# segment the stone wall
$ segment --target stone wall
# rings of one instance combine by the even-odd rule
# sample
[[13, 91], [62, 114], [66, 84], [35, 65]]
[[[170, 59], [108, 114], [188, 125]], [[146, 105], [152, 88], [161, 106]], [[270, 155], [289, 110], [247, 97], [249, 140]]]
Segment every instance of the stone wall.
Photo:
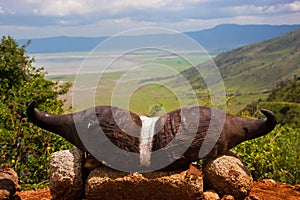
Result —
[[179, 199], [183, 200], [196, 199], [219, 199], [220, 196], [225, 198], [232, 197], [231, 199], [243, 199], [249, 195], [253, 181], [251, 175], [246, 167], [239, 158], [231, 153], [214, 159], [207, 159], [203, 166], [196, 164], [191, 164], [189, 169], [178, 171], [139, 173], [127, 173], [114, 170], [102, 165], [89, 156], [88, 160], [79, 149], [71, 149], [54, 153], [50, 163], [50, 189], [53, 199], [85, 199], [89, 200], [96, 199], [129, 199]]

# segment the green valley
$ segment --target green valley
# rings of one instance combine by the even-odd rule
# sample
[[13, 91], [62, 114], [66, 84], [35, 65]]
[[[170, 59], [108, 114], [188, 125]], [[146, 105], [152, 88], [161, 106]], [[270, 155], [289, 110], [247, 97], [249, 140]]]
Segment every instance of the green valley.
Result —
[[[218, 68], [222, 76], [225, 86], [228, 101], [227, 110], [233, 113], [237, 113], [247, 105], [259, 101], [265, 101], [274, 89], [287, 80], [291, 80], [300, 75], [300, 29], [273, 39], [249, 45], [223, 53], [213, 58], [214, 62]], [[195, 91], [199, 104], [204, 105], [209, 105], [209, 95], [206, 85], [197, 70], [209, 73], [209, 65], [213, 62], [207, 61], [209, 57], [203, 57], [196, 59], [199, 64], [196, 68], [189, 68], [188, 64], [184, 62], [177, 57], [171, 57], [167, 59], [146, 60], [143, 65], [155, 65], [156, 69], [148, 72], [139, 70], [131, 74], [128, 80], [122, 80], [124, 85], [137, 88], [130, 100], [130, 109], [138, 113], [143, 114], [151, 109], [152, 105], [161, 105], [167, 111], [180, 107], [176, 96], [179, 92], [181, 97], [185, 96], [187, 100]], [[101, 87], [98, 87], [95, 99], [97, 104], [110, 104], [113, 91], [120, 78], [126, 75], [125, 71], [103, 73], [102, 78]], [[75, 81], [75, 75], [49, 75], [48, 78], [52, 80]], [[172, 66], [174, 70], [171, 74], [170, 71], [163, 68], [160, 69], [159, 66]], [[192, 88], [189, 88], [182, 84], [182, 80], [188, 81]], [[166, 88], [160, 85], [166, 85], [172, 93], [166, 92]], [[123, 97], [119, 95], [118, 97], [121, 101]], [[154, 81], [159, 84], [151, 85]], [[86, 81], [92, 79], [87, 76]], [[123, 95], [128, 95], [125, 91]], [[125, 105], [121, 107], [129, 106]]]
[[[299, 76], [300, 72], [300, 29], [297, 30], [273, 39], [249, 45], [220, 54], [213, 59], [221, 74], [222, 75], [228, 97], [230, 97], [229, 109], [233, 112], [237, 112], [242, 109], [248, 104], [260, 100], [266, 99], [271, 92], [281, 83]], [[194, 89], [205, 90], [206, 86], [202, 78], [193, 67], [182, 72], [182, 75], [189, 80]], [[204, 63], [197, 66], [198, 70], [204, 69], [211, 63]], [[170, 77], [169, 81], [176, 83], [177, 77]]]

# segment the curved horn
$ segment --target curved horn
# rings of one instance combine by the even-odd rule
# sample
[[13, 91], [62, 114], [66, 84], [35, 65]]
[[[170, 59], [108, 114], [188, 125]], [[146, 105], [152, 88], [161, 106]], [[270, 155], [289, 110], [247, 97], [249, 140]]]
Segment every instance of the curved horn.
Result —
[[29, 120], [30, 121], [34, 124], [44, 129], [57, 134], [63, 137], [68, 141], [80, 149], [85, 150], [85, 148], [80, 139], [76, 130], [72, 114], [51, 114], [43, 112], [40, 111], [35, 109], [36, 105], [36, 101], [33, 101], [28, 105], [27, 110], [27, 116]]
[[277, 124], [277, 119], [274, 113], [266, 109], [261, 109], [261, 112], [268, 118], [264, 119], [266, 120], [267, 127], [271, 130], [270, 131], [274, 129]]
[[259, 131], [255, 134], [257, 138], [258, 137], [262, 136], [270, 132], [274, 129], [277, 124], [277, 119], [274, 113], [266, 109], [261, 109], [261, 112], [267, 117], [264, 119], [262, 119], [263, 124], [259, 127]]
[[261, 112], [267, 117], [264, 119], [256, 120], [252, 120], [253, 123], [248, 123], [250, 124], [254, 127], [251, 132], [251, 134], [246, 134], [246, 140], [257, 138], [261, 136], [265, 135], [273, 130], [277, 124], [277, 119], [274, 113], [266, 109], [261, 109]]

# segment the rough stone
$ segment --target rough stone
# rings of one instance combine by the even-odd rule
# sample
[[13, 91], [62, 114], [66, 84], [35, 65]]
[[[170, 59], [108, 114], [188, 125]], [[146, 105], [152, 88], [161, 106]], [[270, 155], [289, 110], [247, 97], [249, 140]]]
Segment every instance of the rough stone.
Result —
[[178, 172], [180, 171], [165, 172], [137, 173], [130, 174], [113, 170], [106, 167], [97, 168], [90, 173], [87, 180], [85, 188], [85, 197], [87, 200], [106, 199], [122, 199], [126, 200], [133, 199], [141, 200], [146, 199], [183, 199], [188, 200], [203, 199], [203, 175], [200, 166], [191, 166], [189, 170]]
[[219, 200], [220, 198], [218, 194], [214, 191], [212, 190], [207, 190], [209, 191], [205, 191], [203, 194], [203, 199], [206, 200]]
[[72, 148], [74, 149], [59, 151], [60, 152], [55, 152], [51, 158], [50, 165], [50, 191], [53, 199], [80, 199], [84, 193], [83, 174], [82, 166], [83, 164], [83, 160], [84, 156], [82, 151], [76, 148]]
[[20, 190], [20, 187], [18, 183], [18, 177], [16, 172], [11, 168], [3, 167], [4, 168], [0, 169], [0, 199], [10, 199], [14, 198], [15, 193]]
[[221, 200], [235, 200], [233, 196], [231, 195], [224, 195]]
[[251, 190], [253, 182], [252, 176], [247, 168], [243, 163], [236, 155], [232, 153], [228, 153], [227, 155], [220, 156], [216, 158], [212, 159], [208, 159], [203, 165], [203, 171], [205, 175], [204, 180], [208, 187], [216, 191], [220, 196], [227, 195], [232, 195], [236, 199], [243, 199], [248, 196]]

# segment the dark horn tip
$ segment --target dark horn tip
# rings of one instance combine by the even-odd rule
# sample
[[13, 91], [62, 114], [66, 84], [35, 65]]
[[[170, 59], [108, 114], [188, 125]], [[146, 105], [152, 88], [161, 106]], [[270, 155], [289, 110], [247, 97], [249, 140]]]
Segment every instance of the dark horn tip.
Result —
[[33, 101], [30, 102], [28, 106], [29, 107], [34, 107], [32, 108], [36, 107], [37, 103], [34, 99]]
[[276, 125], [277, 123], [277, 118], [275, 114], [273, 112], [266, 109], [261, 109], [261, 112], [267, 117], [267, 121], [273, 122], [271, 123]]
[[33, 101], [31, 101], [27, 107], [27, 116], [31, 116], [34, 111], [35, 107], [36, 107], [37, 103], [34, 99]]

